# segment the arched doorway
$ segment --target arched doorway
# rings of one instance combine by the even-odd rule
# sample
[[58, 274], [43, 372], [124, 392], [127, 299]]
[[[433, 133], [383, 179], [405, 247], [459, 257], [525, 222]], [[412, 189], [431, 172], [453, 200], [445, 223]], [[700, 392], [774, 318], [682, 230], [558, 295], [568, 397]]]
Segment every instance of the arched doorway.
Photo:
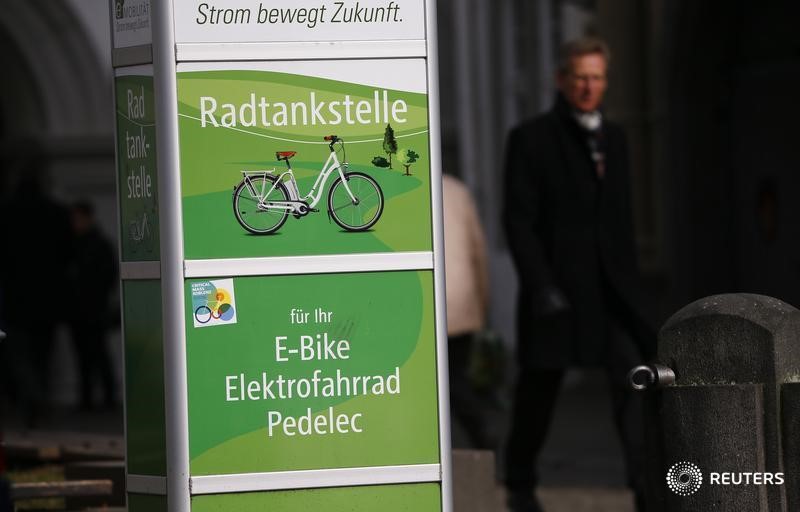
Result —
[[[21, 160], [34, 158], [49, 170], [54, 195], [65, 200], [86, 197], [95, 202], [103, 213], [111, 206], [105, 218], [113, 218], [114, 175], [113, 168], [113, 127], [110, 67], [104, 66], [100, 57], [103, 51], [87, 35], [86, 28], [69, 3], [62, 1], [9, 2], [0, 13], [0, 44], [5, 49], [0, 55], [0, 67], [6, 71], [0, 87], [0, 159], [4, 193], [10, 193]], [[103, 225], [111, 232], [113, 225]]]
[[[95, 21], [86, 22], [85, 9], [108, 10], [108, 2], [101, 0], [32, 0], [8, 2], [0, 12], [0, 67], [4, 75], [0, 85], [0, 202], [4, 202], [15, 193], [22, 173], [36, 173], [45, 189], [55, 200], [66, 204], [83, 198], [94, 203], [102, 229], [112, 240], [116, 240], [116, 222], [111, 65], [104, 61], [104, 54], [110, 54], [110, 44], [103, 47], [91, 33]], [[52, 386], [55, 401], [63, 403], [72, 401], [77, 384], [68, 339], [63, 331], [58, 335], [55, 347]], [[8, 220], [43, 237], [49, 236], [43, 226], [26, 226], [27, 216], [21, 212]], [[68, 248], [53, 246], [51, 258], [65, 258]], [[4, 235], [0, 234], [2, 250], [10, 250]]]

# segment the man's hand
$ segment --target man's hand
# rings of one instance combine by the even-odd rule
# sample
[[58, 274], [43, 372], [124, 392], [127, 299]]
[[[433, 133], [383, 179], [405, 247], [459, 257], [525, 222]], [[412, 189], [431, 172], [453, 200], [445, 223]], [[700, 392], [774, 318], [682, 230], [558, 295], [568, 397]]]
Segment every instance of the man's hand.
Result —
[[533, 297], [533, 313], [535, 317], [547, 316], [568, 311], [571, 307], [567, 299], [558, 287], [552, 286], [548, 286], [540, 289]]

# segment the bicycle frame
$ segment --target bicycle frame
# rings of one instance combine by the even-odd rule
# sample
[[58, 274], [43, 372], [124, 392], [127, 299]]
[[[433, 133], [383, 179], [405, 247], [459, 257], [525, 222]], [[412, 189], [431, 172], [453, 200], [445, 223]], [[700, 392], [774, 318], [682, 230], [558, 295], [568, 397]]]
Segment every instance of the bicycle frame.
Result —
[[270, 195], [280, 181], [280, 177], [271, 184], [269, 191], [265, 191], [267, 181], [265, 180], [260, 191], [256, 190], [251, 180], [254, 177], [265, 177], [273, 174], [274, 171], [264, 170], [262, 171], [242, 171], [244, 181], [251, 196], [259, 199], [258, 209], [263, 209], [272, 208], [283, 209], [291, 211], [295, 209], [294, 205], [281, 201], [272, 201], [268, 206], [264, 204], [264, 198]]
[[[311, 189], [305, 196], [296, 198], [307, 202], [310, 208], [314, 208], [319, 202], [328, 179], [334, 171], [338, 171], [339, 175], [345, 183], [345, 187], [352, 200], [356, 201], [344, 178], [344, 172], [343, 167], [347, 168], [347, 163], [341, 164], [335, 151], [331, 151], [329, 156], [317, 177]], [[294, 190], [299, 192], [292, 169], [290, 168], [278, 177], [278, 181], [283, 181], [284, 176], [290, 175], [290, 179], [294, 185]]]

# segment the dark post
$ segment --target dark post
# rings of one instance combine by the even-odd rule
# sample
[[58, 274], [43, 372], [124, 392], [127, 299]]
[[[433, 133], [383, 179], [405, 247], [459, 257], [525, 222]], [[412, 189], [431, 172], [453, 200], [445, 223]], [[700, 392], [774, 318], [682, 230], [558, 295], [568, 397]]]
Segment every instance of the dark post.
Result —
[[[800, 311], [774, 298], [749, 294], [730, 294], [708, 297], [686, 306], [669, 319], [659, 334], [658, 364], [634, 368], [629, 376], [636, 389], [649, 388], [645, 401], [648, 427], [649, 489], [656, 511], [683, 512], [731, 511], [780, 512], [800, 510]], [[668, 469], [682, 462], [693, 464], [700, 470], [700, 479], [683, 465], [668, 475]], [[765, 479], [773, 483], [765, 483], [764, 473], [784, 475]], [[742, 479], [751, 483], [733, 485]], [[672, 477], [672, 489], [667, 483]]]

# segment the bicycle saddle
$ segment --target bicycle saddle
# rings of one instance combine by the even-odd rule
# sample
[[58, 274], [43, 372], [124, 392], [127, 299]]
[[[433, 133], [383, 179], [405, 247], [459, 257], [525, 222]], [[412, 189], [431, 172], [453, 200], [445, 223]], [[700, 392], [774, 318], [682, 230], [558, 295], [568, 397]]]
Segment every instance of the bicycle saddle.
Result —
[[279, 151], [275, 153], [278, 160], [287, 159], [291, 158], [296, 155], [296, 151]]

